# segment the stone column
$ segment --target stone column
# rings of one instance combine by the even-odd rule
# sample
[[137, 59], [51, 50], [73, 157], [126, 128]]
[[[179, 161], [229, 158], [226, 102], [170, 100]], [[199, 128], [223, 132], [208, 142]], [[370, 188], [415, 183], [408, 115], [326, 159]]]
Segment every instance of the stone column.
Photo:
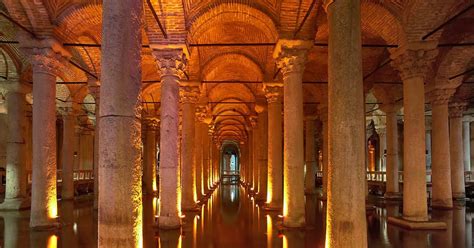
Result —
[[425, 140], [425, 131], [424, 106], [425, 102], [424, 91], [424, 81], [426, 74], [430, 67], [431, 63], [437, 55], [436, 43], [426, 42], [409, 43], [392, 54], [392, 65], [400, 72], [400, 76], [403, 81], [403, 95], [404, 117], [403, 174], [404, 181], [403, 194], [403, 217], [400, 219], [389, 217], [388, 222], [413, 228], [433, 228], [437, 227], [441, 228], [446, 227], [446, 223], [427, 223], [428, 218], [427, 205], [426, 181]]
[[326, 247], [367, 247], [366, 215], [365, 200], [366, 194], [364, 185], [366, 181], [365, 156], [365, 111], [362, 73], [360, 0], [350, 0], [348, 1], [332, 1], [326, 7], [329, 28], [328, 67], [328, 129], [329, 137], [328, 166], [327, 206], [326, 237]]
[[[100, 128], [99, 130], [100, 124], [100, 85], [99, 81], [92, 78], [88, 78], [89, 92], [94, 97], [95, 101], [95, 119], [94, 142], [93, 164], [94, 186], [94, 198], [93, 209], [98, 210], [99, 183], [98, 178], [99, 180], [98, 172], [99, 174], [99, 163], [100, 151], [99, 147], [100, 139]], [[78, 143], [76, 150], [78, 151], [80, 146]], [[77, 163], [78, 158], [75, 158], [75, 163]]]
[[208, 194], [210, 190], [210, 182], [209, 184], [211, 173], [211, 169], [209, 161], [210, 161], [209, 156], [209, 150], [210, 142], [208, 133], [210, 120], [211, 122], [213, 118], [205, 118], [204, 120], [202, 133], [203, 141], [202, 149], [203, 157], [204, 178], [205, 193]]
[[6, 95], [6, 100], [8, 112], [7, 117], [8, 124], [6, 164], [6, 180], [5, 197], [4, 201], [0, 206], [0, 210], [18, 210], [30, 207], [30, 200], [27, 194], [26, 151], [26, 134], [27, 123], [26, 116], [26, 103], [25, 96], [28, 90], [24, 84], [18, 82], [14, 82], [7, 86], [8, 87], [8, 91]]
[[143, 173], [143, 183], [146, 194], [151, 195], [156, 195], [157, 191], [156, 169], [157, 165], [157, 140], [156, 142], [157, 131], [159, 127], [159, 120], [155, 118], [149, 118], [145, 119], [142, 119], [142, 125], [144, 126], [145, 136], [143, 156], [143, 166], [144, 164]]
[[178, 160], [178, 136], [179, 114], [179, 81], [184, 75], [184, 69], [186, 61], [186, 57], [183, 49], [165, 49], [153, 51], [157, 60], [161, 75], [161, 97], [160, 132], [160, 180], [159, 191], [160, 198], [159, 227], [163, 229], [172, 229], [181, 227], [180, 210], [180, 199], [178, 199], [181, 189], [181, 185], [179, 181]]
[[322, 123], [322, 137], [323, 141], [322, 148], [322, 165], [323, 179], [322, 177], [323, 183], [322, 194], [321, 199], [323, 200], [327, 200], [327, 196], [328, 174], [328, 142], [329, 137], [328, 130], [328, 110], [327, 106], [321, 106], [318, 111], [319, 111], [320, 118]]
[[267, 161], [267, 153], [268, 147], [267, 142], [268, 142], [267, 138], [268, 126], [268, 113], [266, 107], [263, 105], [256, 104], [258, 105], [254, 108], [258, 114], [258, 136], [257, 140], [258, 148], [258, 192], [257, 201], [266, 201], [267, 193], [267, 178], [268, 174]]
[[379, 135], [379, 155], [378, 168], [375, 169], [378, 171], [386, 171], [386, 160], [384, 157], [386, 149], [386, 127], [382, 126], [377, 128], [376, 131]]
[[[451, 168], [452, 192], [452, 198], [461, 200], [465, 200], [465, 183], [463, 159], [462, 121], [463, 111], [466, 109], [467, 105], [466, 103], [459, 103], [455, 102], [455, 103], [450, 104], [449, 117], [450, 122], [449, 129], [450, 127], [449, 138], [450, 147], [449, 147], [451, 155]], [[446, 184], [445, 187], [449, 187]]]
[[397, 199], [401, 198], [399, 190], [399, 178], [398, 174], [399, 168], [398, 137], [397, 114], [399, 107], [393, 104], [384, 104], [381, 109], [386, 113], [386, 145], [387, 149], [386, 158], [386, 191], [384, 195], [385, 199]]
[[251, 139], [252, 146], [251, 151], [251, 158], [252, 162], [251, 179], [252, 183], [250, 188], [251, 188], [252, 193], [254, 193], [258, 192], [258, 177], [257, 179], [258, 171], [258, 158], [257, 160], [258, 152], [258, 126], [257, 117], [255, 116], [251, 116], [250, 118], [252, 129], [251, 134], [252, 132]]
[[305, 194], [315, 194], [315, 187], [316, 167], [315, 144], [315, 117], [308, 116], [305, 120], [305, 163], [306, 167], [305, 184]]
[[426, 166], [427, 170], [431, 170], [432, 166], [432, 137], [431, 139], [432, 129], [431, 118], [427, 116], [425, 118], [425, 133], [426, 153]]
[[451, 186], [451, 173], [450, 162], [449, 139], [448, 110], [448, 102], [455, 90], [453, 89], [436, 89], [428, 92], [428, 97], [432, 105], [432, 206], [436, 208], [453, 208]]
[[190, 83], [183, 84], [180, 88], [180, 98], [182, 106], [183, 119], [182, 126], [182, 134], [181, 157], [182, 164], [181, 169], [181, 186], [182, 184], [181, 205], [183, 210], [193, 210], [197, 208], [196, 202], [198, 200], [196, 192], [196, 181], [194, 180], [196, 175], [196, 169], [194, 163], [195, 148], [200, 149], [195, 146], [195, 117], [196, 107], [195, 105], [199, 96], [199, 87]]
[[305, 225], [304, 186], [304, 151], [303, 128], [303, 93], [302, 80], [307, 56], [307, 52], [313, 45], [311, 41], [291, 40], [279, 40], [274, 51], [274, 56], [277, 60], [277, 64], [280, 69], [283, 76], [284, 88], [284, 176], [283, 219], [283, 225], [287, 227], [301, 227]]
[[136, 0], [128, 0], [119, 2], [104, 1], [103, 6], [102, 40], [101, 59], [100, 117], [99, 128], [99, 151], [100, 155], [98, 169], [99, 184], [98, 209], [98, 247], [142, 247], [143, 243], [142, 236], [142, 209], [141, 116], [140, 96], [142, 84], [141, 59], [142, 35], [141, 31], [143, 8], [143, 2]]
[[207, 126], [204, 122], [207, 112], [206, 106], [200, 105], [196, 108], [195, 119], [196, 117], [195, 128], [195, 143], [194, 162], [194, 166], [196, 170], [196, 178], [195, 176], [196, 184], [196, 189], [197, 199], [201, 199], [203, 195], [205, 195], [204, 171], [203, 154], [203, 140], [205, 133], [207, 130]]
[[62, 189], [61, 196], [62, 200], [70, 200], [74, 199], [74, 182], [73, 178], [74, 168], [74, 141], [75, 129], [77, 120], [77, 116], [76, 111], [74, 107], [64, 111], [63, 120], [63, 130], [62, 155]]
[[471, 171], [471, 158], [470, 135], [470, 122], [471, 122], [473, 118], [472, 117], [468, 117], [466, 116], [463, 120], [463, 157], [464, 171]]
[[33, 160], [32, 169], [31, 204], [30, 227], [37, 229], [56, 227], [58, 224], [57, 219], [58, 215], [57, 198], [57, 155], [56, 148], [57, 144], [56, 139], [56, 78], [64, 67], [70, 55], [56, 40], [49, 39], [38, 41], [31, 41], [30, 48], [26, 48], [32, 56], [31, 60], [33, 71], [33, 96], [34, 100], [33, 109]]
[[282, 136], [283, 131], [282, 120], [282, 84], [280, 83], [265, 83], [265, 92], [268, 104], [268, 172], [267, 205], [269, 209], [281, 209], [283, 203], [282, 180]]

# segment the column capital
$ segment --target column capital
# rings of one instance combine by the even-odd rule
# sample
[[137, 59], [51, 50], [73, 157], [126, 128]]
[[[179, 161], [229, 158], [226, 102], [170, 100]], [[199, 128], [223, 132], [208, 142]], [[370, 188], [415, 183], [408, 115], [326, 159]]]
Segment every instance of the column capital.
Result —
[[449, 104], [449, 117], [454, 118], [462, 118], [463, 114], [463, 113], [467, 108], [467, 106], [468, 104], [464, 102], [453, 102]]
[[50, 74], [56, 76], [60, 75], [66, 66], [68, 61], [72, 56], [58, 41], [52, 38], [40, 39], [23, 39], [20, 37], [21, 50], [26, 53], [29, 57], [30, 61], [32, 65], [33, 72], [37, 72]]
[[474, 122], [474, 115], [467, 115], [463, 117], [463, 122], [469, 122], [467, 123]]
[[304, 73], [305, 64], [307, 59], [307, 53], [313, 45], [313, 41], [303, 40], [288, 40], [282, 39], [277, 42], [273, 55], [273, 56], [277, 61], [278, 68], [280, 68], [283, 75], [284, 76], [289, 73]]
[[78, 115], [80, 109], [79, 108], [78, 104], [75, 103], [74, 102], [72, 106], [64, 106], [58, 107], [58, 110], [59, 114], [63, 116], [63, 118], [71, 117], [75, 117], [74, 118]]
[[142, 120], [143, 126], [145, 126], [146, 130], [155, 131], [159, 129], [160, 125], [160, 119], [155, 117], [147, 117], [143, 119]]
[[[195, 111], [196, 119], [199, 123], [200, 122], [208, 124], [212, 121], [212, 117], [210, 118], [208, 117], [210, 116], [208, 113], [208, 106], [206, 105], [200, 105], [196, 106], [196, 113]], [[208, 120], [210, 119], [210, 121]]]
[[282, 97], [283, 93], [282, 88], [283, 88], [283, 84], [279, 82], [271, 82], [267, 83], [264, 83], [264, 86], [265, 96], [267, 99], [268, 104], [279, 102], [281, 102]]
[[391, 56], [392, 61], [391, 64], [393, 68], [399, 71], [401, 79], [403, 80], [415, 77], [420, 77], [425, 78], [426, 74], [430, 69], [432, 63], [438, 54], [438, 50], [436, 49], [437, 43], [429, 41], [423, 42], [416, 42], [410, 43], [396, 50]]
[[161, 78], [168, 76], [172, 76], [177, 77], [180, 79], [184, 78], [185, 69], [187, 62], [187, 57], [185, 51], [181, 48], [167, 48], [165, 49], [157, 49], [152, 52], [157, 62], [158, 70], [159, 68]]
[[456, 90], [457, 89], [447, 88], [443, 88], [445, 89], [439, 88], [437, 88], [432, 90], [427, 93], [427, 97], [429, 101], [432, 105], [443, 105], [448, 104], [449, 101], [454, 94]]
[[257, 118], [259, 117], [255, 116], [249, 116], [249, 121], [252, 127], [252, 128], [256, 128], [257, 126]]
[[403, 104], [387, 103], [385, 104], [380, 104], [379, 107], [380, 110], [386, 113], [395, 113], [399, 111], [401, 109], [402, 105]]
[[199, 99], [200, 91], [199, 86], [187, 85], [182, 85], [180, 84], [179, 92], [180, 98], [180, 102], [183, 103], [188, 103], [195, 104], [197, 103]]

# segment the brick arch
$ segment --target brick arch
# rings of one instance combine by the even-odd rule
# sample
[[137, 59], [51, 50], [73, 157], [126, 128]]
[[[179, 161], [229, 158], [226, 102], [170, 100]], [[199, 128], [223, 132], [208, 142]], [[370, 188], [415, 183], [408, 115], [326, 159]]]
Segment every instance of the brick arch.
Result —
[[59, 16], [57, 20], [58, 24], [57, 23], [56, 33], [61, 36], [67, 40], [77, 40], [81, 36], [88, 36], [91, 29], [92, 30], [96, 30], [99, 32], [93, 36], [100, 37], [100, 33], [102, 21], [102, 4], [89, 4], [81, 7], [75, 8], [70, 8]]
[[43, 1], [39, 0], [35, 1], [25, 0], [4, 0], [3, 2], [8, 10], [9, 14], [17, 21], [23, 25], [30, 28], [38, 35], [48, 35], [52, 34], [53, 29], [53, 25], [51, 24], [47, 9]]
[[[469, 0], [433, 0], [429, 1], [423, 0], [410, 0], [405, 3], [401, 20], [402, 20], [403, 28], [406, 35], [406, 42], [413, 42], [420, 41], [423, 36], [443, 22], [457, 9], [461, 6], [468, 4]], [[429, 40], [437, 40], [440, 36], [442, 32], [439, 32], [429, 38]]]
[[[223, 23], [233, 23], [247, 24], [261, 31], [261, 34], [255, 34], [257, 39], [262, 39], [259, 41], [265, 41], [272, 42], [276, 40], [278, 36], [275, 21], [268, 15], [260, 10], [245, 4], [229, 3], [223, 3], [208, 9], [199, 15], [197, 15], [189, 20], [190, 39], [198, 41], [200, 36], [202, 36], [212, 28]], [[251, 36], [248, 34], [242, 34], [245, 36]]]
[[0, 75], [5, 77], [4, 72], [8, 72], [7, 78], [8, 77], [12, 75], [16, 76], [18, 78], [22, 71], [23, 67], [23, 63], [21, 59], [17, 49], [14, 47], [7, 45], [2, 45], [1, 47], [0, 45], [0, 50], [3, 54], [4, 55], [0, 57], [1, 62], [3, 63], [0, 63]]

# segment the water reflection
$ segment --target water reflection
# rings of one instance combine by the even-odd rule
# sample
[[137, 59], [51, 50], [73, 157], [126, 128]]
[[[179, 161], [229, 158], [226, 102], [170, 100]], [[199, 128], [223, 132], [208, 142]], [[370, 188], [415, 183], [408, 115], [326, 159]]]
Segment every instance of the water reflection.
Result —
[[[158, 199], [145, 196], [143, 204], [143, 237], [144, 247], [164, 247], [168, 248], [195, 247], [300, 247], [324, 247], [325, 235], [326, 203], [313, 196], [306, 196], [306, 228], [292, 230], [282, 228], [281, 211], [265, 211], [259, 206], [260, 202], [256, 202], [248, 196], [248, 192], [238, 185], [221, 185], [201, 207], [198, 211], [184, 213], [183, 224], [182, 228], [178, 230], [159, 231], [156, 227], [156, 215]], [[387, 216], [399, 216], [402, 208], [400, 202], [385, 202], [379, 199], [372, 199], [371, 203], [375, 205], [374, 211], [370, 211], [367, 216], [369, 247], [432, 247], [437, 248], [472, 247], [472, 211], [470, 207], [463, 204], [456, 204], [453, 210], [434, 210], [430, 212], [432, 218], [446, 222], [448, 226], [447, 230], [437, 231], [409, 231], [386, 223]], [[29, 232], [29, 211], [15, 212], [0, 212], [0, 247], [14, 248], [19, 247], [97, 247], [97, 212], [93, 211], [91, 199], [79, 201], [67, 201], [59, 203], [59, 213], [62, 226], [59, 230], [40, 232]]]

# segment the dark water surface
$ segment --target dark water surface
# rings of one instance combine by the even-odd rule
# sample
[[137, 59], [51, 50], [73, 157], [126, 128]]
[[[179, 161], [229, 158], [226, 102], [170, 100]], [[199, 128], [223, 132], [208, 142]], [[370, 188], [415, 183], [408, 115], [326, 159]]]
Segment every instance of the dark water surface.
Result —
[[[306, 197], [306, 228], [298, 230], [285, 230], [281, 228], [280, 212], [267, 212], [262, 210], [247, 194], [244, 189], [236, 185], [221, 185], [202, 208], [200, 212], [184, 212], [183, 225], [182, 230], [166, 231], [158, 231], [154, 226], [154, 217], [156, 210], [153, 203], [153, 199], [144, 198], [144, 226], [143, 230], [144, 247], [227, 247], [324, 247], [325, 231], [325, 203], [312, 196]], [[32, 232], [29, 228], [29, 211], [15, 212], [0, 212], [0, 246], [9, 248], [20, 247], [46, 247], [50, 248], [61, 247], [67, 248], [80, 247], [97, 247], [97, 213], [93, 210], [91, 198], [87, 197], [73, 202], [63, 202], [59, 203], [62, 228], [56, 231]], [[447, 222], [449, 228], [444, 231], [408, 231], [386, 223], [387, 216], [398, 215], [401, 210], [401, 203], [387, 203], [377, 199], [370, 199], [375, 208], [367, 214], [369, 247], [427, 247], [452, 248], [472, 247], [472, 214], [470, 208], [459, 204], [452, 210], [433, 210], [431, 214], [433, 219], [441, 220]]]

